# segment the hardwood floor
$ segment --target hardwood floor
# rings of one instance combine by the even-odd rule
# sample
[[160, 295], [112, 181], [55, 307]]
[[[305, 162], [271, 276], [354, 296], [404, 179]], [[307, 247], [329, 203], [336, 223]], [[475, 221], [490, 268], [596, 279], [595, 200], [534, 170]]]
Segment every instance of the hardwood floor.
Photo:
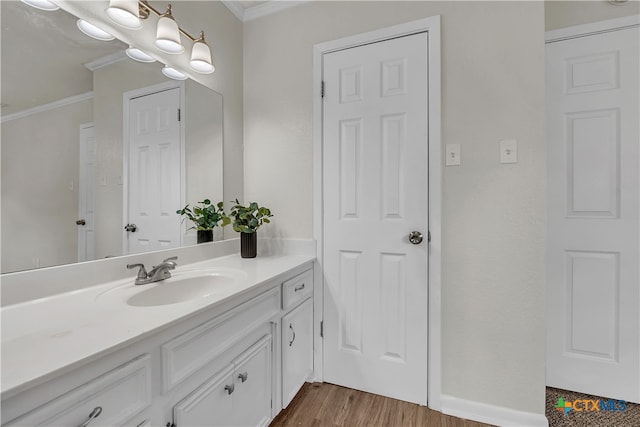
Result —
[[422, 406], [326, 383], [306, 383], [287, 408], [278, 415], [270, 425], [272, 427], [299, 426], [355, 427], [359, 426], [394, 427], [398, 426], [417, 427], [485, 427], [489, 425], [449, 416]]

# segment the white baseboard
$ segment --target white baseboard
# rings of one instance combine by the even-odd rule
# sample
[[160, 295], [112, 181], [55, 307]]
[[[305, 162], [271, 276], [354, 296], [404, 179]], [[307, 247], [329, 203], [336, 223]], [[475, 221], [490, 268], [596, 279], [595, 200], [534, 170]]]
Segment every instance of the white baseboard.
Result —
[[442, 395], [441, 400], [441, 407], [443, 414], [504, 427], [548, 427], [548, 419], [542, 414], [520, 411], [498, 406], [462, 399], [455, 397], [446, 395]]

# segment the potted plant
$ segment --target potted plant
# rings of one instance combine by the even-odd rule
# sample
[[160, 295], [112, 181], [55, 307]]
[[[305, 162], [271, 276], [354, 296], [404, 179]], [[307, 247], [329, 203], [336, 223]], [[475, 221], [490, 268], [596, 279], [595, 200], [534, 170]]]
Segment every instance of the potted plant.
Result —
[[195, 225], [188, 229], [197, 229], [197, 243], [201, 243], [213, 241], [213, 229], [217, 226], [224, 226], [230, 223], [230, 218], [225, 215], [223, 208], [223, 201], [214, 205], [209, 199], [198, 202], [199, 206], [194, 206], [192, 210], [188, 204], [182, 209], [175, 212], [181, 215], [188, 219]]
[[269, 208], [259, 206], [257, 202], [251, 202], [248, 206], [241, 205], [237, 198], [234, 202], [236, 204], [231, 208], [230, 215], [233, 220], [233, 229], [237, 232], [241, 233], [241, 258], [252, 258], [256, 257], [257, 251], [257, 230], [265, 223], [270, 223], [269, 218], [273, 216]]

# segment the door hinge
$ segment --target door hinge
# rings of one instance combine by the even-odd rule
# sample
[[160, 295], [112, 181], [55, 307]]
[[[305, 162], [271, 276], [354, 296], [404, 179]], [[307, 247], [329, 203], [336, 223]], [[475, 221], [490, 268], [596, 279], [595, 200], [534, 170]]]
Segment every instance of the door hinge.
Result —
[[427, 236], [428, 243], [432, 242], [431, 241], [431, 234], [429, 229]]
[[324, 98], [325, 94], [325, 82], [323, 81], [321, 81], [321, 97]]
[[324, 336], [323, 325], [323, 321], [320, 321], [320, 337], [323, 338]]
[[181, 110], [179, 107], [177, 112], [178, 122], [182, 121], [181, 120]]

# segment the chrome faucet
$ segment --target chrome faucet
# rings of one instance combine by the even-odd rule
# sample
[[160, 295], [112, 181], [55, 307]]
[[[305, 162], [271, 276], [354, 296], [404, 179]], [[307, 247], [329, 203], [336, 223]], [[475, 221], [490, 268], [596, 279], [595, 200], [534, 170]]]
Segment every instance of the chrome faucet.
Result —
[[143, 264], [139, 263], [135, 264], [129, 264], [126, 266], [128, 269], [139, 268], [137, 276], [135, 280], [135, 285], [141, 285], [161, 281], [171, 277], [169, 270], [173, 270], [177, 265], [176, 261], [179, 257], [175, 256], [166, 259], [159, 265], [152, 267], [151, 271], [147, 272]]

